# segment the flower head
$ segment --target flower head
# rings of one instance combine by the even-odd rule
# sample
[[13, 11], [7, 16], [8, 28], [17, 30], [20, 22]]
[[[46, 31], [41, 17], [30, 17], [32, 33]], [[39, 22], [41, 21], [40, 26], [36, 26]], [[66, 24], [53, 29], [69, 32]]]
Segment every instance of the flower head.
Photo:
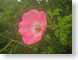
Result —
[[45, 31], [47, 26], [46, 15], [46, 13], [42, 10], [32, 9], [28, 11], [23, 14], [21, 18], [21, 22], [20, 20], [18, 27], [19, 26], [18, 30], [21, 36], [24, 43], [25, 44], [29, 45], [34, 44], [38, 42], [42, 39], [43, 34]]

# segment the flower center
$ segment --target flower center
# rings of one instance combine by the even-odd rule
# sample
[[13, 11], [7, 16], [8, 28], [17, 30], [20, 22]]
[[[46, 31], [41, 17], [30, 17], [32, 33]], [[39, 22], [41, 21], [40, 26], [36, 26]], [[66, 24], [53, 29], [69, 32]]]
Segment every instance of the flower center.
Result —
[[41, 30], [41, 29], [40, 25], [36, 25], [35, 27], [35, 31], [38, 32], [42, 31]]
[[34, 24], [33, 27], [33, 32], [36, 32], [37, 33], [41, 31], [41, 27], [39, 22], [38, 22]]

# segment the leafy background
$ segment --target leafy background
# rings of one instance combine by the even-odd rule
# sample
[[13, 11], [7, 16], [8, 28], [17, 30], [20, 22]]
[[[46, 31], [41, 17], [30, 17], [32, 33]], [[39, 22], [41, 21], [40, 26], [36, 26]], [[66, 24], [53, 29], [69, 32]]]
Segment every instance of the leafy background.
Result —
[[[3, 54], [71, 54], [72, 52], [72, 0], [48, 0], [48, 2], [45, 1], [47, 0], [38, 1], [40, 0], [21, 0], [21, 2], [19, 2], [16, 0], [0, 0], [0, 53]], [[47, 28], [42, 40], [40, 43], [30, 46], [28, 46], [24, 45], [21, 41], [21, 37], [20, 37], [18, 32], [17, 29], [17, 24], [21, 16], [21, 15], [23, 12], [24, 11], [28, 9], [31, 9], [29, 8], [33, 8], [37, 9], [41, 8], [45, 10], [47, 14], [48, 28]]]

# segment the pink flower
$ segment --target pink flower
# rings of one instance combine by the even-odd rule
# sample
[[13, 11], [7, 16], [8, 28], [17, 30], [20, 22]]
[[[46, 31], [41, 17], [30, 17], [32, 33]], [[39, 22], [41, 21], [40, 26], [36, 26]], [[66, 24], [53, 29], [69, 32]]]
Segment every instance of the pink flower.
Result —
[[46, 15], [46, 13], [42, 10], [32, 9], [28, 11], [23, 14], [21, 18], [21, 22], [20, 20], [18, 27], [19, 26], [18, 30], [21, 36], [24, 43], [25, 44], [29, 45], [34, 44], [40, 41], [41, 40], [43, 35], [45, 31], [47, 26]]

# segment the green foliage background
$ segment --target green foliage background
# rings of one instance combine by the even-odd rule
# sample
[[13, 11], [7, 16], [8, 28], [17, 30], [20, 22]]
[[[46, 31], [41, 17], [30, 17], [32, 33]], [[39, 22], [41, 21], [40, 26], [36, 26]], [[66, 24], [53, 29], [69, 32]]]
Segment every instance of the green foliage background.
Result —
[[[21, 0], [21, 2], [17, 2], [17, 0], [0, 0], [0, 53], [3, 54], [71, 54], [72, 52], [72, 0], [49, 0], [47, 3], [46, 0], [42, 0], [40, 3], [36, 0]], [[48, 27], [45, 33], [41, 42], [32, 46], [28, 46], [24, 45], [23, 44], [21, 41], [21, 37], [20, 37], [18, 32], [17, 29], [17, 24], [19, 20], [21, 15], [26, 9], [31, 9], [29, 8], [34, 8], [38, 9], [41, 8], [45, 10], [47, 14]]]

